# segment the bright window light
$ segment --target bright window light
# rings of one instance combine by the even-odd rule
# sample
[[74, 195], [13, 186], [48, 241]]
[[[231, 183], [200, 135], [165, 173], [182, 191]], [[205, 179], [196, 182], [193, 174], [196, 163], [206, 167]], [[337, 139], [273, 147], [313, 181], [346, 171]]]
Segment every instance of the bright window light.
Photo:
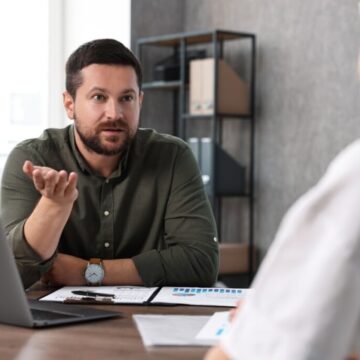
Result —
[[39, 136], [46, 127], [61, 127], [69, 123], [65, 115], [62, 104], [62, 95], [65, 80], [64, 67], [66, 59], [70, 53], [83, 43], [98, 38], [111, 37], [123, 42], [126, 46], [130, 46], [131, 0], [57, 0], [13, 0], [4, 2], [0, 14], [0, 42], [2, 46], [0, 65], [0, 117], [1, 121], [0, 142], [0, 178], [8, 154], [15, 145], [25, 139]]
[[0, 116], [1, 122], [0, 143], [0, 174], [7, 155], [14, 145], [25, 138], [39, 136], [46, 123], [47, 109], [48, 47], [48, 0], [31, 1], [25, 0], [12, 0], [3, 5], [0, 14], [0, 42], [2, 46], [1, 56], [0, 77], [2, 83], [0, 89]]

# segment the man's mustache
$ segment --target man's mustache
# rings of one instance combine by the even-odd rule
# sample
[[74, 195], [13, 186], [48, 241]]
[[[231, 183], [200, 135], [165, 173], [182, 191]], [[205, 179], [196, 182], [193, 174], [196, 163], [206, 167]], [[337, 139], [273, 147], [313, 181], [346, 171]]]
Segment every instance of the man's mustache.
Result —
[[107, 130], [117, 130], [128, 131], [129, 129], [128, 124], [125, 122], [121, 120], [118, 120], [114, 121], [103, 123], [98, 127], [98, 131]]

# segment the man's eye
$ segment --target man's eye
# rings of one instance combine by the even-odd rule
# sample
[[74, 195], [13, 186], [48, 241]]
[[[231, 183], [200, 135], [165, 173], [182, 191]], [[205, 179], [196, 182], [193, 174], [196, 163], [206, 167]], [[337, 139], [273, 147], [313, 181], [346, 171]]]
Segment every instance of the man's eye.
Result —
[[133, 95], [126, 95], [122, 97], [121, 100], [125, 102], [128, 102], [133, 100], [134, 99]]
[[93, 97], [94, 100], [99, 101], [104, 101], [106, 99], [104, 95], [100, 94], [95, 94]]

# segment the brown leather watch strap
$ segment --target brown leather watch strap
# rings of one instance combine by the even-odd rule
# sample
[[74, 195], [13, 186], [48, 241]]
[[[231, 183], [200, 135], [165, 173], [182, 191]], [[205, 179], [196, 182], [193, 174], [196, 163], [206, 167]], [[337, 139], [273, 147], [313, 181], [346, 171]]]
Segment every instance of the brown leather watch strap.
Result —
[[89, 264], [94, 264], [101, 265], [102, 260], [99, 258], [90, 258], [89, 260]]

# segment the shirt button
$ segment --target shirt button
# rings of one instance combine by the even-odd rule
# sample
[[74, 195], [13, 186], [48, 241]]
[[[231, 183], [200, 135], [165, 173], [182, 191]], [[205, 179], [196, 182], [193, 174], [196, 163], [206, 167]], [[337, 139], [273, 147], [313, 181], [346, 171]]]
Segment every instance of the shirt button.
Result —
[[105, 242], [104, 245], [105, 248], [108, 248], [110, 246], [109, 242]]
[[214, 242], [217, 242], [217, 237], [215, 237], [213, 238]]
[[104, 215], [107, 216], [111, 213], [110, 212], [106, 210], [105, 212], [104, 210]]
[[109, 183], [109, 179], [106, 179], [105, 182], [106, 183], [108, 184]]

